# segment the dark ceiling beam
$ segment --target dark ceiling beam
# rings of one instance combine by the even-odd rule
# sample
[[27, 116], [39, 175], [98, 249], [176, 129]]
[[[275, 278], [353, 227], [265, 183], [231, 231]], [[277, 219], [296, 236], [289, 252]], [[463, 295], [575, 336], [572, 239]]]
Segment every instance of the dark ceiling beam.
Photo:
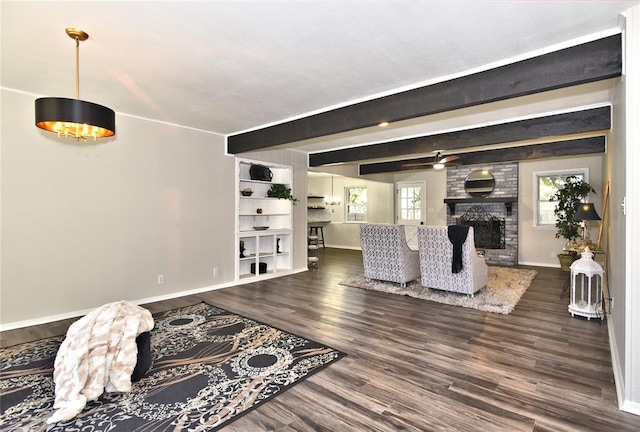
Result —
[[507, 143], [536, 139], [552, 136], [561, 136], [611, 129], [611, 106], [604, 106], [596, 108], [541, 117], [427, 136], [418, 137], [383, 143], [309, 154], [309, 166], [314, 167], [331, 164], [387, 158], [392, 158], [407, 155], [418, 155], [453, 149], [460, 149], [487, 145]]
[[263, 149], [283, 144], [375, 126], [382, 120], [394, 122], [497, 101], [618, 77], [622, 71], [622, 52], [621, 35], [618, 34], [485, 71], [343, 107], [276, 125], [227, 137], [227, 150], [231, 154]]
[[[453, 165], [473, 165], [530, 160], [557, 157], [604, 153], [606, 149], [606, 141], [604, 136], [593, 137], [539, 144], [459, 154], [460, 158], [454, 161]], [[434, 157], [410, 159], [359, 165], [359, 171], [360, 175], [433, 169], [432, 166], [408, 167], [403, 165], [428, 162], [432, 162]]]

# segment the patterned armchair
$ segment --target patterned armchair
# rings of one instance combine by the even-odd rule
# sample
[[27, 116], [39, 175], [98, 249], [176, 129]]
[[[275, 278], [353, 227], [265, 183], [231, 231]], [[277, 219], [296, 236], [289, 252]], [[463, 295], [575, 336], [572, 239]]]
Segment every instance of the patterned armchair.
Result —
[[408, 246], [405, 235], [405, 229], [403, 225], [381, 224], [361, 224], [360, 228], [361, 242], [365, 274], [366, 278], [398, 283], [404, 286], [409, 282], [420, 277], [419, 252], [411, 250]]
[[452, 273], [453, 245], [449, 239], [447, 226], [418, 226], [418, 238], [420, 257], [421, 282], [424, 287], [466, 294], [472, 296], [486, 285], [488, 281], [488, 268], [484, 258], [478, 256], [475, 248], [473, 227], [470, 227], [465, 241], [462, 245], [462, 270], [458, 273]]

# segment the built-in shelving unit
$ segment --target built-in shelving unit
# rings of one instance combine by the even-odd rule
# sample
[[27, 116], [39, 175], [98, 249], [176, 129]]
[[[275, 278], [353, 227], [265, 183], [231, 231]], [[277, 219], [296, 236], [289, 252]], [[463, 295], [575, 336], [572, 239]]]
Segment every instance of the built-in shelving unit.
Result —
[[307, 209], [312, 210], [324, 210], [325, 208], [323, 204], [324, 204], [324, 197], [322, 196], [317, 196], [311, 195], [307, 197], [309, 203]]
[[[261, 278], [271, 277], [276, 274], [290, 272], [292, 268], [293, 237], [292, 224], [292, 204], [291, 200], [269, 197], [267, 193], [273, 184], [284, 184], [287, 188], [292, 188], [292, 167], [289, 166], [237, 158], [236, 169], [237, 184], [236, 215], [236, 279]], [[270, 181], [252, 179], [250, 171], [252, 165], [262, 165], [268, 167], [273, 176]], [[243, 194], [248, 188], [253, 192], [249, 195]]]

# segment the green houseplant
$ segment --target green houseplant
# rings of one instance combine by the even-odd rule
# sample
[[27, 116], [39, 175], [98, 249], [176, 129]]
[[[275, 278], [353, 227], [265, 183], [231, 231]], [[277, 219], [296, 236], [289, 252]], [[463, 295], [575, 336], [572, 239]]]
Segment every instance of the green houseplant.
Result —
[[571, 264], [577, 257], [577, 250], [571, 248], [571, 244], [580, 237], [581, 221], [573, 219], [575, 215], [578, 205], [591, 193], [596, 193], [592, 186], [581, 178], [574, 176], [568, 176], [565, 180], [564, 186], [551, 196], [551, 201], [558, 201], [553, 211], [556, 217], [556, 221], [555, 225], [557, 229], [555, 236], [557, 238], [565, 238], [567, 241], [566, 252], [558, 255], [562, 269], [568, 271]]
[[270, 188], [267, 193], [268, 196], [281, 199], [287, 199], [291, 201], [295, 206], [298, 201], [298, 199], [294, 197], [291, 193], [291, 189], [282, 184], [272, 184]]

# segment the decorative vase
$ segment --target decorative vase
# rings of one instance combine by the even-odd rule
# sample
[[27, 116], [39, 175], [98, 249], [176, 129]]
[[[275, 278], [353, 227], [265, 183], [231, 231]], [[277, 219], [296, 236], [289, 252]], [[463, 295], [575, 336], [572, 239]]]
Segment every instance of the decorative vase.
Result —
[[240, 240], [240, 244], [239, 247], [240, 253], [239, 257], [241, 258], [245, 258], [244, 251], [245, 251], [244, 242], [243, 240]]
[[275, 240], [277, 240], [276, 253], [281, 253], [280, 246], [280, 240], [282, 239], [278, 238]]

